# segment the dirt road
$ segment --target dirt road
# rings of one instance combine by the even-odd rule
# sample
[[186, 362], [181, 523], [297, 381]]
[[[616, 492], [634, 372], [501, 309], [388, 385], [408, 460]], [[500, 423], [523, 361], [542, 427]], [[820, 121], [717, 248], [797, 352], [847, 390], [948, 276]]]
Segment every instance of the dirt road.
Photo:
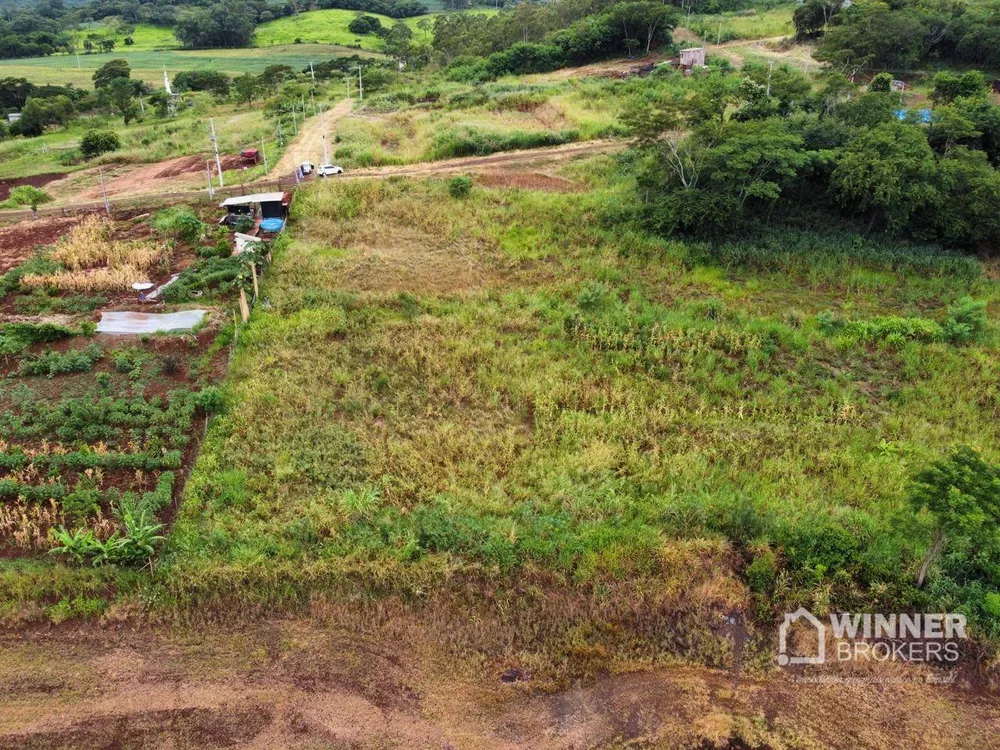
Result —
[[624, 147], [625, 143], [610, 141], [586, 141], [552, 147], [497, 153], [485, 156], [464, 157], [395, 167], [383, 167], [352, 170], [332, 179], [351, 178], [362, 179], [376, 177], [411, 176], [416, 177], [504, 169], [517, 169], [572, 160], [579, 157], [612, 152]]
[[414, 629], [406, 616], [343, 621], [336, 619], [279, 619], [250, 626], [168, 630], [121, 625], [48, 627], [0, 635], [0, 748], [321, 748], [549, 749], [631, 747], [749, 748], [780, 747], [867, 748], [997, 748], [1000, 735], [1000, 714], [995, 698], [935, 684], [797, 683], [781, 670], [751, 676], [689, 664], [620, 673], [599, 672], [586, 678], [550, 681], [532, 672], [530, 655], [513, 652], [476, 656], [447, 648], [426, 629]]
[[319, 116], [306, 121], [299, 131], [298, 135], [286, 150], [279, 162], [271, 171], [271, 177], [286, 177], [292, 175], [299, 164], [307, 160], [319, 165], [323, 157], [323, 136], [328, 133], [331, 140], [328, 148], [329, 156], [332, 160], [333, 147], [332, 143], [334, 123], [351, 113], [352, 100], [342, 100], [331, 109]]
[[[532, 175], [538, 168], [571, 161], [578, 158], [614, 152], [623, 149], [626, 144], [620, 141], [588, 141], [559, 146], [419, 163], [411, 165], [350, 170], [342, 175], [325, 179], [335, 180], [385, 178], [406, 176], [415, 177], [466, 173], [489, 175], [493, 185], [505, 181], [497, 175], [506, 174], [512, 184], [517, 183], [516, 175]], [[130, 177], [131, 189], [118, 184], [119, 191], [109, 195], [113, 207], [120, 208], [126, 205], [132, 208], [151, 207], [168, 202], [174, 203], [197, 199], [205, 195], [200, 178], [175, 177], [165, 181], [138, 182]], [[87, 191], [88, 200], [72, 199], [64, 206], [61, 200], [53, 206], [45, 206], [38, 212], [43, 216], [58, 216], [61, 212], [99, 209], [103, 207], [103, 202], [92, 197], [94, 191]], [[275, 177], [264, 181], [243, 184], [238, 189], [249, 191], [258, 190], [291, 189], [297, 185], [291, 174], [278, 176], [278, 171], [273, 170]], [[0, 212], [0, 219], [15, 221], [30, 217], [31, 211]]]

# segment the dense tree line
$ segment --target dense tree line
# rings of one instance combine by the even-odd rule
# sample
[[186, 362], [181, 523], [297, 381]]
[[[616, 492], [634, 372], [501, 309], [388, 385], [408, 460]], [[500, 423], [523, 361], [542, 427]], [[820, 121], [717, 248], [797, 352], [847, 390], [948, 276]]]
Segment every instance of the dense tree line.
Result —
[[403, 18], [419, 16], [428, 13], [428, 7], [417, 0], [318, 0], [318, 7], [325, 9], [341, 9], [354, 10], [383, 15], [395, 18]]
[[670, 33], [680, 17], [677, 9], [655, 1], [611, 2], [604, 0], [558, 0], [546, 5], [522, 4], [510, 11], [493, 16], [461, 14], [439, 16], [435, 19], [432, 46], [437, 59], [448, 66], [450, 77], [457, 80], [487, 80], [506, 74], [541, 72], [572, 64], [580, 64], [617, 55], [644, 53], [671, 43]]
[[[33, 8], [5, 8], [0, 11], [0, 59], [43, 56], [62, 51], [73, 51], [74, 40], [70, 30], [77, 25], [114, 17], [124, 45], [129, 45], [135, 24], [142, 23], [171, 27], [185, 46], [195, 48], [218, 47], [226, 49], [251, 45], [256, 25], [318, 7], [355, 10], [398, 18], [427, 14], [427, 7], [417, 0], [319, 0], [315, 6], [295, 0], [280, 2], [265, 0], [93, 0], [68, 7], [60, 0], [42, 0]], [[94, 33], [85, 37], [82, 43], [83, 51], [111, 51], [119, 42], [115, 38]]]
[[849, 75], [868, 69], [910, 69], [930, 60], [966, 63], [990, 67], [1000, 66], [1000, 3], [956, 3], [949, 0], [905, 0], [889, 3], [878, 0], [858, 0], [843, 8], [839, 0], [808, 0], [795, 11], [794, 20], [798, 35], [805, 37], [821, 36], [817, 52], [818, 57], [838, 67]]
[[738, 76], [716, 70], [693, 80], [690, 91], [680, 89], [626, 115], [644, 156], [638, 169], [639, 193], [647, 220], [662, 232], [728, 233], [758, 223], [792, 220], [819, 211], [828, 219], [837, 214], [849, 221], [863, 220], [865, 229], [955, 245], [986, 245], [1000, 241], [1000, 109], [990, 103], [985, 78], [977, 72], [957, 78], [946, 74], [935, 82], [937, 104], [929, 123], [899, 119], [899, 95], [887, 90], [888, 77], [859, 94], [841, 75], [831, 74], [820, 90], [813, 92], [804, 75], [790, 68], [746, 65]]

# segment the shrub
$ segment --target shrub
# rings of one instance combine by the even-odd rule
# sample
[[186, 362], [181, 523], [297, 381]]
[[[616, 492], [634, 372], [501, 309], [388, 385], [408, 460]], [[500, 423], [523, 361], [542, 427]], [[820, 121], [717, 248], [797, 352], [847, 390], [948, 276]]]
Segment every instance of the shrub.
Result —
[[217, 387], [213, 386], [209, 386], [194, 395], [194, 403], [197, 408], [209, 414], [220, 412], [224, 408], [225, 402], [222, 391]]
[[153, 221], [153, 226], [159, 231], [172, 235], [182, 242], [189, 243], [196, 243], [204, 232], [205, 226], [192, 210], [186, 207], [176, 207], [159, 211]]
[[502, 151], [537, 148], [571, 143], [579, 138], [578, 131], [562, 131], [556, 132], [544, 131], [528, 132], [518, 131], [507, 133], [482, 131], [471, 127], [445, 129], [434, 137], [430, 158], [437, 159], [470, 156], [483, 156]]
[[366, 14], [362, 14], [352, 19], [348, 25], [348, 29], [351, 33], [361, 35], [378, 34], [384, 30], [378, 17]]
[[945, 339], [953, 343], [967, 343], [977, 340], [985, 330], [987, 323], [985, 303], [966, 297], [950, 307], [948, 311], [948, 316], [942, 325]]
[[242, 233], [246, 233], [252, 230], [255, 224], [253, 218], [246, 216], [240, 216], [236, 221], [234, 225], [234, 231]]
[[23, 376], [33, 376], [44, 375], [52, 378], [57, 375], [90, 371], [93, 367], [94, 363], [101, 359], [103, 352], [95, 343], [83, 350], [68, 351], [64, 353], [49, 350], [35, 357], [29, 357], [22, 360], [19, 365], [19, 374]]
[[179, 355], [172, 353], [163, 355], [161, 362], [163, 373], [167, 375], [174, 375], [180, 371], [181, 363], [181, 359]]
[[52, 197], [44, 191], [31, 185], [22, 185], [13, 188], [7, 200], [4, 205], [11, 207], [29, 206], [33, 208], [40, 204], [46, 203], [52, 201]]
[[448, 181], [447, 185], [449, 194], [452, 198], [459, 199], [467, 197], [470, 193], [472, 188], [473, 182], [471, 176], [456, 176]]
[[85, 158], [92, 158], [102, 154], [120, 149], [121, 143], [119, 136], [113, 131], [107, 130], [88, 130], [81, 139], [80, 150]]
[[749, 586], [754, 592], [764, 594], [772, 590], [777, 575], [778, 567], [775, 555], [771, 550], [767, 550], [757, 555], [747, 568], [746, 575]]

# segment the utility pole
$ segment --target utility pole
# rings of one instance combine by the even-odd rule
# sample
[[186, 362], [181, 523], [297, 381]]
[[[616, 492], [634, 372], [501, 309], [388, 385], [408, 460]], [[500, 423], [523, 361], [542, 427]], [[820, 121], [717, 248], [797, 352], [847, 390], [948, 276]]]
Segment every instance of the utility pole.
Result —
[[77, 66], [79, 70], [81, 68], [80, 57], [78, 52], [77, 51], [76, 56]]
[[310, 91], [310, 96], [314, 117], [317, 113], [315, 101], [314, 95], [312, 91]]
[[770, 98], [771, 92], [771, 83], [772, 73], [774, 65], [774, 61], [772, 60], [769, 65], [767, 83], [767, 89], [766, 93]]
[[211, 160], [206, 160], [206, 167], [209, 199], [214, 199], [214, 191], [212, 183], [211, 174]]
[[362, 66], [360, 63], [358, 66], [359, 96], [359, 101], [363, 101], [363, 91], [362, 70]]
[[296, 116], [294, 108], [292, 109], [293, 125], [294, 135], [297, 135], [297, 123]]
[[315, 84], [315, 76], [313, 64], [314, 63], [310, 62], [310, 72], [313, 85]]
[[107, 214], [110, 219], [111, 213], [110, 206], [107, 195], [106, 190], [103, 172], [103, 167], [100, 170], [100, 179], [102, 191], [102, 195], [105, 209]]
[[214, 127], [214, 120], [210, 118], [211, 135], [210, 139], [213, 145], [216, 164], [220, 183], [220, 187], [225, 187], [224, 182], [223, 171], [221, 165], [221, 161], [219, 153], [216, 133]]
[[265, 138], [261, 137], [261, 153], [263, 158], [265, 174], [266, 175], [268, 171], [268, 167], [265, 146], [264, 139]]
[[717, 39], [717, 45], [721, 45], [721, 38], [723, 21], [720, 19], [718, 34]]

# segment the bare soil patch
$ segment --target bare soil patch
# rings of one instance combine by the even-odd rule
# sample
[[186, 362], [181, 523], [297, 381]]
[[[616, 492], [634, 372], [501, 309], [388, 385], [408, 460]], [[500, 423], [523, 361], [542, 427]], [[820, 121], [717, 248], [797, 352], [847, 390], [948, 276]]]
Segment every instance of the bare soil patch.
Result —
[[[155, 163], [136, 166], [132, 165], [113, 166], [105, 170], [105, 189], [108, 196], [116, 196], [147, 193], [176, 188], [171, 182], [205, 182], [206, 162], [211, 158], [206, 155], [190, 155]], [[79, 200], [93, 200], [102, 198], [102, 187], [98, 184], [82, 192], [77, 196]], [[221, 158], [223, 170], [238, 168], [244, 161], [237, 155], [227, 155]], [[216, 172], [213, 159], [213, 174]]]
[[0, 273], [4, 273], [21, 263], [32, 255], [37, 247], [52, 244], [82, 220], [83, 216], [74, 217], [28, 220], [0, 229]]
[[527, 670], [523, 681], [503, 682], [492, 660], [456, 652], [426, 623], [419, 625], [413, 611], [396, 611], [392, 619], [371, 612], [366, 620], [284, 619], [242, 628], [209, 628], [170, 631], [128, 626], [67, 626], [10, 632], [0, 642], [0, 748], [223, 748], [487, 748], [491, 750], [647, 747], [732, 748], [822, 747], [827, 748], [998, 748], [1000, 715], [994, 698], [972, 696], [953, 687], [921, 683], [832, 685], [796, 682], [779, 670], [750, 676], [688, 664], [597, 672], [559, 685], [535, 682]]
[[485, 171], [477, 175], [476, 182], [487, 187], [506, 188], [561, 193], [577, 192], [580, 188], [573, 182], [564, 178], [549, 175], [539, 172], [519, 172]]

